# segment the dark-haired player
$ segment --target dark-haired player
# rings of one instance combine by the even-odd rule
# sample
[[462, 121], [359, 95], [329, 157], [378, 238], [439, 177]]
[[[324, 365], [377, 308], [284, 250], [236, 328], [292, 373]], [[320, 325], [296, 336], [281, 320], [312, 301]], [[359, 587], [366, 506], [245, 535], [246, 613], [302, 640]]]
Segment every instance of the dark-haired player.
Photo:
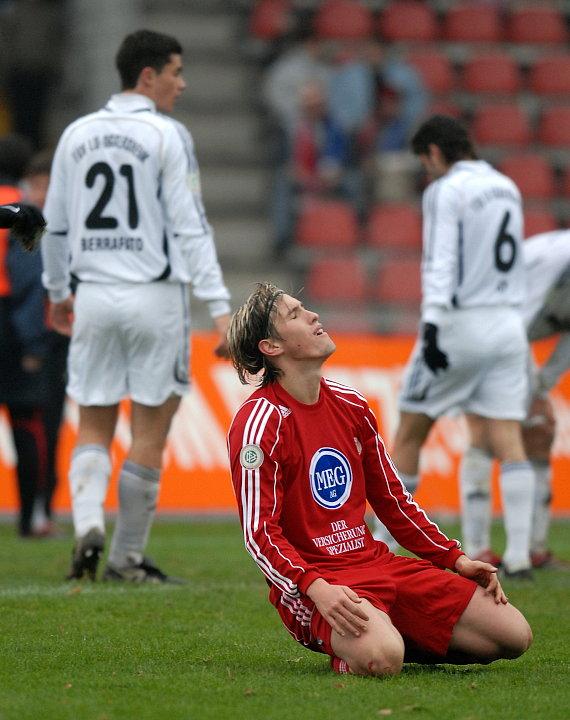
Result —
[[[530, 540], [535, 476], [525, 453], [520, 422], [525, 419], [528, 384], [526, 368], [528, 345], [521, 308], [525, 295], [525, 277], [522, 253], [523, 219], [521, 196], [514, 182], [478, 158], [467, 132], [458, 121], [446, 116], [433, 116], [421, 125], [411, 142], [431, 181], [423, 196], [422, 308], [419, 338], [407, 366], [399, 399], [400, 419], [391, 456], [409, 493], [417, 487], [420, 450], [436, 418], [457, 407], [483, 426], [493, 455], [500, 463], [500, 480], [507, 542], [502, 567], [506, 575], [523, 578], [530, 577]], [[463, 459], [463, 472], [480, 461], [477, 447], [469, 447]]]
[[[181, 396], [188, 391], [189, 318], [188, 283], [197, 297], [206, 302], [219, 334], [218, 355], [225, 355], [230, 306], [200, 192], [199, 175], [192, 138], [182, 125], [161, 113], [170, 112], [186, 86], [183, 76], [182, 49], [176, 38], [143, 29], [124, 38], [116, 58], [123, 91], [112, 96], [105, 107], [72, 123], [63, 133], [55, 154], [45, 211], [51, 229], [43, 244], [44, 283], [50, 294], [52, 326], [71, 337], [68, 394], [79, 403], [79, 430], [70, 470], [73, 517], [76, 541], [69, 577], [78, 579], [86, 573], [94, 577], [104, 540], [104, 504], [111, 467], [109, 448], [115, 429], [120, 399], [128, 395], [132, 400], [132, 443], [119, 478], [119, 514], [104, 577], [137, 582], [165, 582], [169, 578], [143, 556], [157, 500], [164, 444]], [[70, 292], [70, 276], [79, 281], [75, 297]]]

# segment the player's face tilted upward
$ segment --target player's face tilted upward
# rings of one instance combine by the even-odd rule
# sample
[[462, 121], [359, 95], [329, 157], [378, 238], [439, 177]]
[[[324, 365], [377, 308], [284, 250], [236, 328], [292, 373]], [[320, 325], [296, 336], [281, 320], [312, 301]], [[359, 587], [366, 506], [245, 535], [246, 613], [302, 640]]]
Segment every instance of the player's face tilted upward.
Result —
[[319, 315], [305, 308], [299, 300], [285, 294], [278, 301], [275, 329], [280, 338], [276, 343], [279, 349], [278, 354], [289, 357], [294, 360], [324, 360], [334, 352], [336, 346], [319, 321]]

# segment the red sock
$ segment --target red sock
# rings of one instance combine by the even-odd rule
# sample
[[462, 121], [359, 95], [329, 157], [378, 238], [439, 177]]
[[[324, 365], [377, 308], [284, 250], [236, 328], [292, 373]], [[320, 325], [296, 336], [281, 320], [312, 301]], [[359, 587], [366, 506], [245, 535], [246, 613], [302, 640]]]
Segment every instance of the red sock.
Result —
[[350, 672], [349, 666], [346, 661], [339, 658], [335, 656], [331, 656], [330, 661], [333, 672], [340, 674], [346, 674]]

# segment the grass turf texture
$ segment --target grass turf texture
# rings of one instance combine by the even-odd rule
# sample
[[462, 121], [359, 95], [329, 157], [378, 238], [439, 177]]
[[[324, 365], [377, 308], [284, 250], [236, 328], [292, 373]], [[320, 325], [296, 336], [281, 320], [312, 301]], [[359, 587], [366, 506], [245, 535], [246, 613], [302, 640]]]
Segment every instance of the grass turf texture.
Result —
[[[109, 720], [165, 718], [169, 720], [303, 718], [320, 720], [381, 717], [450, 720], [508, 720], [569, 718], [570, 694], [568, 680], [570, 633], [568, 618], [570, 573], [548, 570], [537, 572], [535, 584], [505, 583], [509, 598], [527, 615], [535, 634], [535, 644], [523, 658], [512, 662], [501, 661], [488, 666], [406, 666], [401, 676], [384, 680], [336, 675], [329, 670], [328, 657], [304, 650], [289, 637], [266, 598], [266, 583], [243, 548], [240, 530], [236, 522], [156, 521], [148, 552], [166, 572], [188, 578], [186, 586], [135, 587], [118, 584], [60, 581], [68, 567], [71, 539], [43, 541], [18, 540], [11, 526], [0, 525], [0, 720], [55, 719]], [[552, 549], [570, 560], [569, 524], [560, 522], [552, 528]], [[501, 530], [495, 527], [496, 547], [501, 547]], [[447, 531], [456, 536], [457, 527], [448, 525]]]

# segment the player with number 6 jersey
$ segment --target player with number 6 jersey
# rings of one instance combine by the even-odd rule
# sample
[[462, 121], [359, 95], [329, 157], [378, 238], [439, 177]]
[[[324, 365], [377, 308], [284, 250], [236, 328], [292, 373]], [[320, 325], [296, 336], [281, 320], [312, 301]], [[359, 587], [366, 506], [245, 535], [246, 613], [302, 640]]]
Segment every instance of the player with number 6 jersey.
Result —
[[[49, 230], [42, 247], [45, 287], [49, 290], [51, 319], [56, 330], [71, 335], [68, 393], [79, 405], [79, 430], [70, 470], [73, 517], [76, 539], [69, 579], [87, 575], [94, 579], [104, 540], [104, 503], [111, 467], [109, 448], [114, 434], [120, 399], [131, 397], [132, 444], [119, 478], [119, 514], [104, 578], [140, 582], [164, 582], [170, 579], [143, 556], [156, 504], [164, 444], [181, 396], [188, 391], [189, 321], [188, 283], [195, 296], [206, 303], [220, 337], [214, 353], [227, 357], [226, 333], [230, 316], [229, 294], [223, 281], [210, 226], [204, 213], [193, 143], [187, 129], [162, 112], [171, 112], [186, 84], [183, 77], [182, 48], [175, 38], [142, 29], [125, 37], [115, 59], [123, 88], [100, 110], [75, 121], [64, 131], [55, 154], [45, 209]], [[74, 296], [70, 288], [72, 278], [78, 283]]]
[[[419, 451], [437, 417], [458, 408], [482, 426], [494, 456], [501, 464], [500, 478], [507, 536], [504, 573], [528, 578], [530, 563], [529, 552], [534, 476], [522, 443], [521, 422], [525, 417], [528, 382], [526, 367], [528, 344], [521, 309], [525, 291], [525, 273], [522, 253], [523, 215], [520, 193], [514, 182], [477, 157], [468, 134], [460, 123], [448, 116], [433, 116], [421, 125], [411, 142], [431, 181], [423, 196], [422, 312], [420, 334], [404, 376], [399, 402], [400, 420], [391, 455], [410, 493], [418, 486]], [[478, 462], [477, 448], [468, 448], [463, 466]], [[375, 536], [387, 539], [380, 528]]]
[[425, 240], [422, 267], [423, 296], [422, 301], [422, 321], [438, 323], [442, 314], [454, 308], [465, 309], [476, 307], [503, 306], [518, 307], [522, 305], [525, 290], [522, 254], [523, 221], [521, 195], [514, 182], [483, 160], [465, 159], [453, 164], [447, 172], [429, 185], [423, 196], [423, 236]]

